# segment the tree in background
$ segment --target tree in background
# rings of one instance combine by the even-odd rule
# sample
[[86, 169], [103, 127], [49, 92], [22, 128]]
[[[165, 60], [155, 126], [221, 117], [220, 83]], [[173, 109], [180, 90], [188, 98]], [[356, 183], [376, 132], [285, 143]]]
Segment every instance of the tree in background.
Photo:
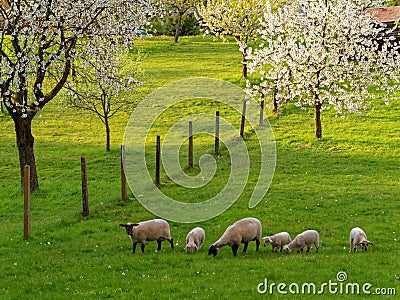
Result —
[[248, 82], [248, 92], [253, 95], [265, 94], [274, 83], [281, 102], [294, 101], [296, 106], [305, 108], [310, 106], [314, 107], [315, 138], [322, 138], [321, 109], [332, 107], [340, 114], [350, 112], [361, 114], [369, 106], [372, 99], [382, 96], [387, 103], [389, 93], [398, 88], [398, 71], [395, 66], [399, 56], [398, 45], [390, 44], [389, 31], [376, 22], [373, 16], [363, 11], [369, 6], [375, 4], [368, 0], [359, 0], [355, 2], [344, 0], [298, 0], [275, 11], [269, 7], [263, 17], [261, 34], [262, 44], [248, 55], [250, 61], [249, 66], [252, 72], [258, 71], [261, 75], [261, 83], [252, 85]]
[[182, 24], [182, 19], [183, 21], [184, 16], [191, 12], [193, 13], [195, 7], [199, 1], [200, 0], [163, 0], [163, 2], [165, 6], [166, 14], [174, 16], [176, 19], [174, 42], [177, 43], [179, 38]]
[[105, 126], [106, 139], [106, 151], [110, 152], [110, 137], [111, 133], [110, 126], [110, 119], [123, 109], [129, 107], [135, 102], [131, 95], [127, 96], [124, 92], [131, 91], [142, 84], [138, 78], [143, 77], [138, 66], [135, 69], [123, 70], [123, 66], [126, 65], [127, 56], [125, 52], [117, 56], [115, 52], [111, 53], [108, 51], [109, 47], [107, 38], [100, 49], [103, 55], [96, 57], [85, 57], [81, 65], [74, 63], [72, 80], [67, 81], [65, 87], [67, 92], [66, 94], [67, 104], [75, 108], [86, 110], [95, 114]]
[[198, 10], [202, 20], [202, 25], [210, 29], [212, 33], [218, 36], [233, 36], [239, 45], [243, 54], [242, 65], [242, 76], [247, 79], [247, 54], [249, 47], [249, 38], [258, 38], [258, 30], [260, 27], [260, 18], [265, 10], [267, 0], [250, 0], [246, 1], [236, 0], [210, 0], [200, 3]]
[[102, 64], [100, 48], [106, 37], [109, 42], [109, 53], [117, 53], [123, 45], [128, 46], [132, 45], [135, 29], [148, 22], [155, 12], [154, 5], [147, 1], [123, 0], [43, 0], [19, 1], [2, 1], [0, 7], [0, 82], [1, 96], [7, 110], [15, 124], [16, 141], [18, 149], [21, 174], [21, 187], [23, 188], [24, 165], [29, 165], [31, 170], [30, 179], [31, 191], [39, 188], [34, 151], [34, 138], [31, 131], [32, 121], [37, 112], [53, 99], [60, 91], [68, 80], [72, 66], [74, 60], [89, 57], [97, 57], [96, 63]]
[[386, 1], [385, 1], [388, 6], [400, 6], [400, 0], [388, 0]]

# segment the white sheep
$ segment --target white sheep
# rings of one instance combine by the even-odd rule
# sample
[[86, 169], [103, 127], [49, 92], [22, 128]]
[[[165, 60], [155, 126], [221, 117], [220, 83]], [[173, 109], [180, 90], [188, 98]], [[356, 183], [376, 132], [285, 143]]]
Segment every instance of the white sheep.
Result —
[[288, 244], [292, 241], [290, 236], [288, 232], [280, 232], [271, 236], [267, 236], [262, 238], [262, 239], [264, 243], [264, 247], [268, 246], [270, 243], [272, 246], [272, 251], [274, 252], [279, 250], [281, 252], [283, 248], [284, 245]]
[[205, 233], [204, 229], [200, 227], [195, 227], [197, 228], [194, 228], [187, 234], [186, 239], [186, 243], [185, 252], [188, 252], [193, 253], [195, 249], [196, 250], [198, 251], [202, 248], [205, 238]]
[[159, 219], [153, 219], [155, 220], [150, 220], [132, 224], [133, 223], [120, 224], [121, 227], [125, 227], [126, 232], [130, 237], [133, 244], [132, 252], [135, 253], [136, 245], [141, 242], [141, 251], [144, 252], [145, 245], [146, 241], [157, 241], [158, 245], [157, 250], [161, 250], [161, 242], [165, 240], [169, 241], [172, 249], [174, 249], [173, 239], [171, 237], [169, 224], [165, 220]]
[[362, 251], [367, 251], [367, 248], [369, 244], [373, 245], [373, 243], [369, 241], [368, 241], [367, 237], [365, 233], [361, 228], [357, 227], [354, 227], [350, 232], [350, 252], [355, 251], [353, 252], [357, 252], [360, 245], [362, 246]]
[[307, 230], [302, 233], [297, 235], [294, 240], [292, 240], [289, 244], [284, 247], [284, 251], [287, 253], [291, 253], [294, 248], [298, 248], [298, 252], [303, 252], [303, 249], [305, 245], [307, 248], [306, 252], [309, 252], [311, 243], [312, 244], [314, 244], [316, 248], [316, 252], [318, 252], [319, 246], [319, 233], [315, 230]]
[[220, 248], [227, 245], [231, 247], [234, 256], [236, 256], [239, 247], [241, 243], [244, 243], [244, 247], [243, 252], [246, 252], [248, 245], [249, 241], [256, 241], [256, 251], [258, 251], [260, 243], [260, 239], [262, 230], [262, 226], [260, 221], [255, 218], [245, 218], [236, 222], [228, 227], [220, 238], [220, 239], [209, 247], [208, 255], [213, 254], [213, 256], [216, 256]]

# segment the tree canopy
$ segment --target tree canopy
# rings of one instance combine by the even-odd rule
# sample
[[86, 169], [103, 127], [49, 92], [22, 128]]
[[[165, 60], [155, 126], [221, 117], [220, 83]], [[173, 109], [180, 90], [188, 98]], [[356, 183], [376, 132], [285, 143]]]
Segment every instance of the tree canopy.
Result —
[[274, 86], [281, 103], [293, 100], [298, 107], [314, 107], [315, 137], [322, 138], [322, 130], [320, 114], [322, 109], [332, 107], [340, 114], [351, 112], [360, 114], [368, 108], [372, 99], [379, 97], [387, 101], [389, 93], [398, 88], [399, 69], [398, 71], [399, 44], [391, 43], [390, 30], [378, 22], [372, 15], [364, 10], [374, 4], [368, 0], [349, 1], [345, 0], [298, 0], [288, 4], [277, 10], [268, 7], [262, 18], [262, 28], [260, 32], [263, 43], [252, 51], [248, 57], [251, 72], [260, 72], [261, 82], [253, 85], [249, 83], [249, 93], [253, 95], [268, 93]]
[[[33, 116], [58, 94], [68, 80], [74, 61], [86, 61], [96, 64], [102, 64], [106, 62], [107, 58], [102, 48], [104, 44], [108, 45], [107, 52], [119, 54], [121, 47], [132, 45], [135, 34], [135, 29], [146, 23], [156, 12], [152, 1], [128, 0], [53, 0], [11, 1], [3, 0], [0, 6], [0, 81], [1, 97], [7, 110], [15, 123], [21, 170], [21, 181], [23, 177], [23, 169], [25, 165], [31, 165], [31, 190], [38, 188], [35, 159], [33, 149], [34, 139], [30, 129]], [[107, 72], [102, 76], [107, 76]]]

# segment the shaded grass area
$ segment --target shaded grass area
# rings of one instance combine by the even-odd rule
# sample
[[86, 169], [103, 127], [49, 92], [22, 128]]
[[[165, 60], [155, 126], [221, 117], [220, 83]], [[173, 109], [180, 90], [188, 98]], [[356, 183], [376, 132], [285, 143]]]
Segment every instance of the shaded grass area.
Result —
[[[399, 172], [400, 168], [399, 103], [394, 101], [389, 107], [377, 102], [370, 116], [348, 116], [344, 119], [337, 118], [332, 110], [322, 112], [323, 139], [314, 141], [312, 111], [301, 111], [290, 105], [282, 108], [280, 114], [270, 118], [277, 145], [277, 164], [272, 184], [262, 202], [252, 210], [246, 208], [259, 171], [259, 151], [256, 138], [247, 126], [246, 141], [252, 163], [248, 183], [243, 193], [231, 208], [216, 218], [196, 224], [171, 223], [171, 231], [177, 247], [172, 251], [166, 241], [158, 253], [156, 242], [148, 243], [144, 253], [131, 254], [131, 243], [119, 223], [127, 221], [135, 222], [155, 217], [140, 205], [130, 192], [128, 201], [121, 203], [119, 149], [129, 114], [121, 114], [112, 125], [112, 153], [105, 153], [103, 128], [96, 118], [85, 113], [66, 110], [55, 101], [44, 108], [33, 125], [40, 189], [32, 195], [32, 231], [30, 240], [23, 240], [23, 198], [20, 192], [18, 163], [13, 124], [8, 116], [0, 115], [0, 267], [0, 299], [31, 299], [193, 299], [304, 298], [329, 299], [343, 297], [353, 299], [366, 298], [366, 294], [356, 295], [334, 294], [325, 289], [321, 295], [282, 295], [275, 290], [260, 296], [256, 287], [267, 278], [269, 284], [314, 283], [318, 287], [330, 281], [338, 283], [336, 276], [339, 271], [347, 272], [347, 283], [372, 283], [371, 294], [378, 288], [394, 288], [400, 294], [399, 249], [400, 216], [399, 199], [400, 191]], [[171, 81], [194, 76], [209, 76], [240, 84], [240, 54], [235, 43], [196, 38], [183, 38], [179, 46], [164, 38], [137, 41], [136, 47], [145, 55], [142, 66], [145, 71], [147, 84], [137, 93], [138, 100], [150, 91]], [[322, 242], [319, 253], [290, 254], [274, 253], [262, 246], [257, 254], [254, 243], [250, 243], [247, 253], [233, 257], [230, 248], [222, 248], [217, 257], [207, 256], [207, 247], [221, 236], [227, 226], [238, 219], [252, 215], [262, 220], [264, 236], [286, 230], [293, 236], [312, 227], [320, 232]], [[179, 199], [198, 201], [218, 192], [228, 177], [229, 156], [225, 148], [217, 159], [218, 164], [217, 177], [203, 190], [181, 189], [163, 177], [162, 192]], [[162, 116], [151, 134], [163, 133], [179, 116], [202, 111], [213, 112], [216, 107], [198, 102], [178, 107]], [[348, 254], [348, 235], [351, 227], [361, 226], [375, 244], [365, 253]], [[192, 255], [183, 253], [186, 233], [197, 225], [206, 229], [205, 249]], [[90, 214], [88, 218], [81, 217], [80, 157], [86, 154], [88, 173]], [[201, 154], [212, 152], [212, 139], [200, 135], [196, 140], [195, 163]], [[149, 137], [148, 148], [149, 172], [154, 173], [154, 145]], [[181, 165], [185, 166], [187, 152], [182, 146]], [[192, 175], [199, 171], [196, 165]], [[231, 122], [241, 122], [234, 117]]]

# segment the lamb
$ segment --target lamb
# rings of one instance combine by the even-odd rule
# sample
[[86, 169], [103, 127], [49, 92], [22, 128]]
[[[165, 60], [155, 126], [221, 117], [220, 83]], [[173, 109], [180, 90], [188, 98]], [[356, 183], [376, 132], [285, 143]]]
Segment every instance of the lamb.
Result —
[[198, 251], [202, 248], [205, 238], [205, 233], [204, 229], [200, 227], [195, 227], [197, 228], [194, 228], [187, 234], [186, 239], [186, 243], [185, 252], [188, 252], [193, 253], [195, 249], [196, 250]]
[[262, 238], [262, 239], [264, 242], [264, 247], [268, 246], [270, 243], [272, 246], [272, 250], [273, 252], [278, 251], [278, 247], [279, 249], [279, 251], [282, 252], [283, 246], [290, 243], [292, 241], [290, 236], [289, 233], [285, 232], [281, 232], [271, 236], [267, 236]]
[[141, 251], [144, 252], [145, 245], [146, 241], [153, 241], [157, 240], [158, 246], [157, 250], [161, 250], [161, 242], [165, 240], [169, 240], [172, 249], [174, 249], [173, 239], [171, 237], [169, 224], [165, 220], [159, 219], [153, 219], [155, 220], [150, 220], [132, 224], [133, 223], [120, 224], [121, 227], [125, 227], [126, 232], [130, 237], [133, 244], [132, 252], [135, 253], [136, 245], [141, 242]]
[[319, 246], [319, 233], [315, 230], [307, 230], [302, 233], [297, 235], [295, 239], [290, 242], [289, 244], [284, 247], [284, 251], [287, 253], [291, 253], [294, 248], [298, 248], [298, 252], [303, 252], [304, 245], [305, 246], [307, 246], [307, 250], [305, 251], [309, 252], [311, 243], [312, 244], [314, 244], [316, 248], [316, 252], [318, 252]]
[[360, 245], [362, 246], [362, 251], [367, 251], [367, 248], [369, 244], [373, 245], [373, 243], [369, 241], [368, 241], [367, 237], [365, 233], [361, 228], [357, 227], [354, 227], [350, 232], [350, 252], [355, 251], [353, 252], [357, 252]]
[[227, 245], [231, 247], [234, 256], [236, 256], [239, 247], [241, 243], [244, 243], [243, 253], [245, 253], [247, 249], [249, 241], [256, 241], [256, 251], [258, 251], [260, 243], [260, 239], [262, 230], [262, 226], [260, 221], [255, 218], [245, 218], [240, 220], [239, 220], [227, 228], [222, 236], [213, 244], [209, 248], [208, 255], [213, 254], [214, 258], [218, 253], [218, 252], [222, 247]]

